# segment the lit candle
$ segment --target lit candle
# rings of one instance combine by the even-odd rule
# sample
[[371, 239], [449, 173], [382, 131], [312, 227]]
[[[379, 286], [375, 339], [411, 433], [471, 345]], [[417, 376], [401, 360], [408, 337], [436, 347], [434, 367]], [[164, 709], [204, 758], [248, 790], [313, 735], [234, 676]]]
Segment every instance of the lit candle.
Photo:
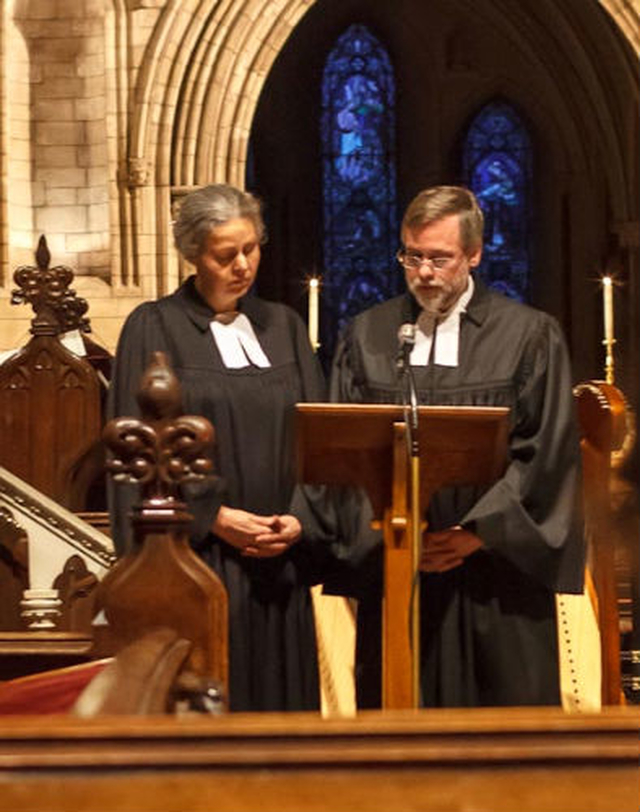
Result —
[[614, 339], [614, 327], [613, 304], [613, 287], [611, 277], [605, 276], [602, 281], [603, 287], [604, 324], [605, 342], [611, 344]]
[[309, 339], [315, 352], [318, 347], [319, 307], [319, 279], [316, 277], [311, 277], [309, 281], [308, 322], [308, 327]]

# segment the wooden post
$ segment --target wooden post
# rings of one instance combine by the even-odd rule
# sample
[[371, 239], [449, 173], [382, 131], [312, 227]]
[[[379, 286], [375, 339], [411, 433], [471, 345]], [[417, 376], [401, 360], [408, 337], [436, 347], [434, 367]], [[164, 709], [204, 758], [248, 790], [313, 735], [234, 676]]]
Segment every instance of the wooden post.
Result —
[[218, 683], [226, 697], [228, 684], [228, 626], [226, 590], [216, 574], [196, 555], [189, 545], [188, 530], [191, 518], [179, 496], [179, 486], [184, 482], [200, 480], [211, 474], [212, 464], [208, 457], [214, 434], [211, 424], [202, 417], [180, 415], [181, 399], [179, 386], [162, 353], [155, 353], [153, 362], [145, 374], [138, 398], [143, 413], [143, 419], [122, 417], [110, 422], [105, 429], [105, 442], [114, 454], [108, 468], [117, 482], [140, 484], [143, 499], [133, 510], [135, 549], [120, 560], [102, 581], [97, 599], [108, 620], [108, 646], [118, 649], [158, 627], [167, 627], [192, 643], [186, 668], [198, 676]]

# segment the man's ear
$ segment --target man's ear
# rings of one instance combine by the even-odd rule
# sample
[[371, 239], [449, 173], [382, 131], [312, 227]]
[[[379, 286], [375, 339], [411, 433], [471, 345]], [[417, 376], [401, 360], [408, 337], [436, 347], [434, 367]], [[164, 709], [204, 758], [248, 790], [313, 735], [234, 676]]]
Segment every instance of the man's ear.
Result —
[[474, 268], [479, 265], [482, 257], [482, 246], [480, 246], [470, 254], [468, 258], [468, 263], [470, 268]]

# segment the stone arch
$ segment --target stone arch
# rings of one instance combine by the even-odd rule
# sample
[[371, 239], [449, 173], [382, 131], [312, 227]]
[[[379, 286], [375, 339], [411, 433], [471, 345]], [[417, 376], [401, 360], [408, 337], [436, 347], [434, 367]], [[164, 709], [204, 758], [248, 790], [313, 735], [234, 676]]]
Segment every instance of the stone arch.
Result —
[[[289, 34], [315, 0], [272, 0], [268, 5], [258, 0], [183, 0], [179, 3], [169, 2], [163, 10], [140, 67], [134, 96], [136, 104], [135, 116], [131, 124], [131, 161], [145, 162], [149, 169], [171, 166], [177, 185], [188, 183], [212, 166], [230, 182], [240, 181], [247, 135], [260, 89], [272, 63]], [[636, 52], [640, 54], [640, 11], [631, 0], [599, 0], [621, 29]], [[157, 153], [169, 145], [179, 149], [170, 162], [156, 162]], [[205, 120], [209, 123], [203, 133], [198, 130]], [[179, 136], [173, 141], [174, 122]], [[184, 103], [177, 111], [178, 100]]]
[[[214, 180], [243, 186], [249, 130], [261, 88], [272, 63], [293, 27], [315, 0], [274, 0], [267, 4], [257, 0], [183, 0], [168, 3], [162, 10], [141, 62], [135, 88], [127, 173], [134, 241], [134, 266], [140, 269], [134, 276], [144, 295], [158, 295], [173, 287], [177, 280], [177, 264], [170, 249], [171, 192]], [[144, 268], [156, 268], [146, 275]]]
[[[131, 129], [131, 159], [137, 167], [150, 171], [158, 185], [188, 186], [214, 179], [242, 185], [250, 125], [262, 85], [275, 58], [291, 31], [316, 0], [274, 0], [267, 4], [257, 0], [184, 0], [167, 4], [141, 63], [135, 92], [136, 110]], [[599, 0], [620, 28], [636, 52], [640, 54], [640, 9], [630, 0]]]
[[607, 10], [619, 27], [633, 48], [636, 54], [640, 54], [640, 6], [637, 0], [599, 0], [600, 4]]
[[[274, 0], [267, 5], [259, 0], [169, 0], [158, 13], [158, 19], [141, 60], [134, 90], [126, 174], [133, 245], [134, 282], [145, 296], [156, 296], [172, 288], [178, 280], [178, 267], [170, 247], [171, 195], [203, 183], [219, 180], [243, 186], [250, 127], [261, 89], [271, 66], [291, 31], [316, 0]], [[633, 7], [632, 0], [599, 0], [604, 9], [612, 16], [636, 52], [640, 52], [640, 10]]]
[[[601, 153], [607, 156], [607, 173], [611, 205], [619, 217], [627, 217], [635, 202], [630, 196], [629, 184], [624, 180], [629, 176], [628, 151], [616, 112], [616, 104], [622, 107], [612, 78], [600, 70], [594, 60], [593, 45], [575, 25], [576, 15], [555, 0], [547, 0], [538, 5], [543, 12], [543, 24], [570, 59], [575, 69], [572, 73], [565, 73], [552, 65], [553, 55], [546, 54], [539, 46], [539, 33], [533, 30], [523, 31], [520, 22], [520, 10], [510, 7], [507, 11], [496, 8], [491, 11], [496, 26], [502, 25], [540, 67], [540, 76], [546, 75], [554, 83], [543, 96], [536, 97], [533, 93], [527, 101], [527, 107], [534, 112], [540, 132], [555, 132], [560, 156], [565, 155], [565, 166], [581, 164], [586, 168], [597, 159], [585, 150], [581, 137], [595, 123], [601, 134]], [[599, 0], [600, 5], [610, 14], [624, 33], [622, 22], [629, 22], [628, 15], [624, 19], [620, 13], [621, 7], [630, 5], [628, 0]], [[562, 119], [562, 127], [557, 127], [553, 120], [554, 106], [561, 98], [570, 113]], [[487, 87], [489, 93], [504, 92], [509, 82], [508, 77], [501, 77], [502, 87]], [[603, 31], [603, 41], [610, 47], [615, 47], [616, 41], [611, 32]], [[640, 30], [640, 8], [634, 13]], [[640, 52], [640, 36], [635, 46], [625, 33], [634, 48]], [[508, 97], [515, 98], [511, 93], [505, 93]]]

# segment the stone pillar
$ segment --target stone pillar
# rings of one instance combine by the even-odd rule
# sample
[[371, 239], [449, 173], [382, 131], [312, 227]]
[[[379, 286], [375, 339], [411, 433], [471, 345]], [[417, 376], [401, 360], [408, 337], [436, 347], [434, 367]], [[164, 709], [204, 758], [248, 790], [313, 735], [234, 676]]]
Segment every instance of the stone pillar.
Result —
[[78, 273], [106, 278], [110, 275], [107, 137], [107, 97], [105, 75], [104, 0], [38, 0], [30, 2], [15, 3], [14, 24], [23, 37], [28, 64], [21, 66], [20, 75], [28, 78], [30, 96], [29, 109], [24, 117], [30, 121], [31, 141], [31, 176], [22, 180], [31, 182], [22, 197], [25, 206], [33, 205], [33, 232], [28, 242], [31, 247], [39, 234], [45, 233], [52, 253], [63, 263], [72, 265]]

